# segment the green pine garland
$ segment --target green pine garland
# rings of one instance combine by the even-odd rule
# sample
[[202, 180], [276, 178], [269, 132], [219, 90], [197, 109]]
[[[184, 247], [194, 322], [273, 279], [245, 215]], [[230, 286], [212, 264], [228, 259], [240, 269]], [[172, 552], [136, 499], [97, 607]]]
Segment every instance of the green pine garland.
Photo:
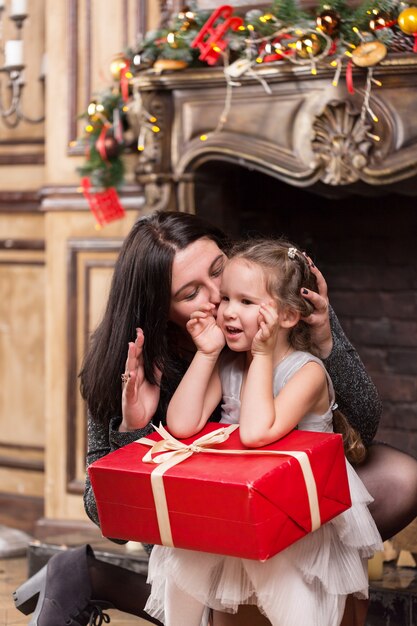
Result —
[[104, 124], [112, 125], [116, 108], [119, 112], [122, 123], [125, 122], [125, 115], [123, 111], [123, 101], [119, 90], [112, 89], [104, 92], [96, 97], [92, 104], [95, 111], [91, 114], [87, 111], [83, 113], [80, 117], [87, 121], [86, 130], [84, 135], [80, 143], [84, 146], [86, 153], [86, 160], [84, 164], [76, 169], [82, 177], [88, 176], [93, 187], [99, 189], [103, 189], [111, 187], [119, 187], [123, 183], [125, 170], [123, 161], [120, 154], [125, 146], [121, 143], [117, 154], [104, 160], [98, 150], [96, 145], [103, 128]]
[[[403, 33], [397, 25], [387, 28], [370, 32], [369, 25], [373, 10], [388, 12], [394, 21], [405, 7], [401, 0], [365, 0], [360, 6], [353, 8], [348, 6], [346, 0], [321, 0], [314, 12], [307, 13], [301, 10], [297, 0], [273, 0], [270, 8], [252, 9], [243, 16], [243, 28], [236, 31], [228, 31], [227, 38], [230, 55], [230, 62], [247, 54], [247, 42], [251, 40], [255, 42], [250, 50], [256, 54], [259, 47], [258, 41], [271, 39], [277, 31], [287, 28], [295, 31], [300, 28], [306, 31], [316, 31], [316, 17], [324, 11], [332, 10], [340, 17], [340, 26], [334, 53], [341, 58], [351, 45], [356, 46], [366, 39], [377, 39], [385, 44], [389, 51], [408, 50], [408, 39], [412, 50], [413, 37]], [[129, 62], [133, 73], [143, 71], [159, 59], [183, 60], [191, 67], [207, 66], [198, 59], [200, 51], [191, 47], [192, 42], [213, 12], [195, 9], [196, 3], [191, 1], [189, 12], [184, 10], [172, 18], [167, 27], [148, 32], [138, 46], [126, 51], [125, 56]], [[104, 123], [112, 124], [116, 108], [121, 118], [127, 121], [123, 112], [124, 103], [119, 89], [111, 89], [97, 96], [96, 104], [101, 106], [100, 116], [86, 112], [81, 116], [87, 121], [87, 129], [81, 141], [86, 148], [86, 162], [77, 170], [81, 175], [89, 177], [93, 186], [97, 188], [119, 187], [122, 183], [124, 175], [124, 166], [121, 154], [127, 147], [121, 142], [119, 153], [104, 160], [97, 149], [96, 144]], [[135, 58], [140, 58], [139, 65], [135, 66]]]

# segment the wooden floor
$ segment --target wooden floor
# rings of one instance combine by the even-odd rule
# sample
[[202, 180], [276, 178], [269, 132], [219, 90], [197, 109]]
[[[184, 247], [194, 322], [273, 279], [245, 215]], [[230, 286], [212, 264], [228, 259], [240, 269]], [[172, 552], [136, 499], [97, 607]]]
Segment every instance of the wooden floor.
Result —
[[[15, 589], [27, 579], [27, 560], [25, 556], [20, 558], [0, 559], [0, 626], [26, 626], [30, 620], [30, 616], [26, 616], [16, 609], [15, 610], [12, 594]], [[149, 623], [137, 617], [113, 610], [108, 613], [111, 619], [111, 626], [149, 626]]]

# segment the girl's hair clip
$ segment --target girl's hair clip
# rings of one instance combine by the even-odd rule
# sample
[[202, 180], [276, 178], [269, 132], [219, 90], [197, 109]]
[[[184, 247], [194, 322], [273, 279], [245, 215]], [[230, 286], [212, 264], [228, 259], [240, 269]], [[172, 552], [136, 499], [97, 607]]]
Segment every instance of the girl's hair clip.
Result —
[[297, 249], [293, 247], [292, 247], [288, 249], [288, 257], [292, 260], [294, 260], [296, 257], [297, 253]]

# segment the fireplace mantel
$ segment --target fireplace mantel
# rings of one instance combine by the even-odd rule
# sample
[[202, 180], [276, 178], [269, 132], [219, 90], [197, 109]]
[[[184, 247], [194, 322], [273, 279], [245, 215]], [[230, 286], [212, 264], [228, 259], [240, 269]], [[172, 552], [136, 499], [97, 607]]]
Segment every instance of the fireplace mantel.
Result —
[[[379, 121], [375, 124], [368, 115], [364, 124], [360, 119], [368, 71], [355, 68], [353, 72], [354, 95], [348, 92], [344, 73], [335, 88], [332, 84], [334, 68], [321, 69], [313, 76], [309, 67], [278, 63], [255, 67], [253, 75], [244, 75], [237, 80], [241, 85], [232, 88], [232, 98], [226, 121], [220, 131], [215, 131], [225, 106], [226, 83], [222, 68], [189, 69], [168, 73], [145, 73], [139, 77], [139, 90], [146, 110], [158, 117], [159, 133], [148, 133], [144, 151], [140, 154], [136, 173], [138, 181], [145, 186], [148, 203], [154, 208], [174, 208], [194, 212], [194, 186], [203, 168], [211, 161], [224, 161], [252, 170], [257, 170], [297, 187], [313, 188], [324, 195], [337, 197], [349, 194], [376, 195], [390, 191], [417, 196], [417, 55], [393, 55], [374, 69], [373, 76], [383, 84], [372, 88], [370, 104]], [[267, 82], [266, 90], [259, 79]]]

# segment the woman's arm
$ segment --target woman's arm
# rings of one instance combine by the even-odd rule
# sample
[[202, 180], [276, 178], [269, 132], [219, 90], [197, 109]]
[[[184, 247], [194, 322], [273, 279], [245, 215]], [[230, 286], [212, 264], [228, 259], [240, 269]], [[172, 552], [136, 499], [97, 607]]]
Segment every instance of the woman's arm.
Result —
[[346, 416], [351, 424], [360, 434], [365, 445], [369, 445], [375, 436], [382, 412], [382, 404], [377, 389], [368, 374], [357, 352], [347, 338], [334, 311], [329, 307], [329, 315], [333, 341], [333, 349], [327, 358], [323, 359], [324, 364], [332, 380], [334, 387], [339, 408]]
[[147, 381], [145, 377], [143, 359], [143, 347], [145, 339], [141, 328], [136, 328], [136, 341], [129, 343], [124, 375], [128, 379], [123, 383], [122, 404], [122, 412], [123, 416], [119, 425], [119, 431], [124, 432], [135, 431], [139, 429], [143, 429], [151, 420], [155, 413], [160, 399], [160, 390], [161, 372], [155, 367], [155, 378], [158, 384], [152, 384]]
[[[88, 439], [87, 466], [111, 452], [134, 441], [139, 438], [149, 434], [153, 430], [151, 424], [147, 424], [144, 428], [127, 432], [119, 432], [119, 428], [122, 418], [118, 417], [112, 418], [109, 425], [104, 424], [94, 419], [89, 414], [88, 419]], [[95, 524], [99, 525], [99, 520], [96, 502], [89, 477], [87, 472], [84, 493], [84, 507], [87, 515]]]
[[340, 409], [346, 416], [351, 424], [359, 433], [365, 445], [369, 445], [376, 434], [382, 411], [382, 405], [377, 389], [368, 374], [357, 352], [347, 338], [333, 310], [329, 304], [326, 281], [318, 268], [312, 265], [308, 258], [311, 270], [317, 278], [319, 293], [303, 289], [301, 294], [314, 305], [314, 311], [305, 321], [310, 324], [313, 340], [318, 348], [320, 356], [332, 380], [336, 395], [336, 400]]

